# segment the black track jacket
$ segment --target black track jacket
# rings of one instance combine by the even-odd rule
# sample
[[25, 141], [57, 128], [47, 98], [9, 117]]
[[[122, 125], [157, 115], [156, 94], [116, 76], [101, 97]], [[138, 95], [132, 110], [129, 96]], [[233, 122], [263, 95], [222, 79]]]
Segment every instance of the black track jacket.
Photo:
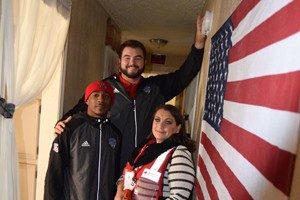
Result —
[[[136, 95], [135, 99], [131, 99], [119, 81], [116, 74], [104, 79], [112, 84], [113, 89], [114, 87], [115, 100], [110, 112], [109, 118], [114, 125], [121, 131], [122, 135], [121, 164], [121, 169], [123, 168], [133, 149], [145, 139], [151, 133], [152, 118], [155, 108], [159, 105], [164, 104], [171, 99], [181, 93], [198, 73], [202, 64], [204, 49], [196, 49], [193, 45], [187, 58], [183, 64], [179, 69], [172, 73], [154, 76], [147, 78], [143, 78]], [[80, 111], [86, 110], [86, 106], [82, 97], [74, 108], [66, 113], [62, 119], [64, 119], [71, 115]]]
[[67, 123], [63, 134], [59, 135], [54, 141], [50, 152], [50, 156], [48, 168], [45, 181], [45, 185], [44, 200], [62, 199], [98, 200], [109, 200], [113, 199], [116, 191], [116, 181], [119, 176], [121, 135], [119, 131], [107, 118], [103, 119], [97, 119], [90, 117], [82, 113], [73, 116], [71, 121]]

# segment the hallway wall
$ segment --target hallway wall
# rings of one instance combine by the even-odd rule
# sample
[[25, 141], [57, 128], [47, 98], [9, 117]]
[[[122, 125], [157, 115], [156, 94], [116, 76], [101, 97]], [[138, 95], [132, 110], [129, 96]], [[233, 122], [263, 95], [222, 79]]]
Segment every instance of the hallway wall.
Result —
[[80, 97], [82, 97], [85, 88], [89, 82], [96, 80], [102, 77], [104, 60], [104, 52], [106, 29], [106, 24], [108, 15], [97, 0], [72, 0], [72, 12], [69, 31], [67, 53], [66, 71], [63, 104], [63, 112], [68, 111], [72, 105], [75, 105]]

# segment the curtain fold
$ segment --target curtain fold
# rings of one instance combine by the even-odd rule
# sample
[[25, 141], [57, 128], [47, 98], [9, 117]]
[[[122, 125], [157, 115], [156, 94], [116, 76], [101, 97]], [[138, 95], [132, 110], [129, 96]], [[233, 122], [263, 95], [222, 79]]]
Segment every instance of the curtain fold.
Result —
[[111, 75], [118, 72], [118, 54], [114, 51], [110, 45], [106, 45], [104, 49], [104, 63], [103, 78], [106, 78]]
[[[0, 90], [0, 95], [6, 99], [8, 103], [12, 103], [18, 106], [28, 103], [41, 93], [50, 80], [54, 72], [58, 66], [59, 60], [62, 55], [70, 21], [71, 3], [62, 5], [63, 0], [52, 0], [50, 4], [40, 0], [30, 0], [26, 1], [12, 0], [2, 0], [1, 13], [1, 23], [0, 42], [2, 43], [0, 51], [1, 55], [0, 76], [0, 81], [1, 85]], [[12, 200], [19, 199], [18, 174], [18, 165], [15, 138], [15, 134], [12, 119], [6, 119], [0, 115], [0, 189], [1, 199], [6, 200]]]
[[69, 19], [70, 14], [71, 10], [71, 6], [72, 2], [71, 0], [43, 0], [46, 5], [47, 3], [47, 5], [52, 7], [56, 7], [58, 13], [59, 13], [64, 17], [67, 19]]

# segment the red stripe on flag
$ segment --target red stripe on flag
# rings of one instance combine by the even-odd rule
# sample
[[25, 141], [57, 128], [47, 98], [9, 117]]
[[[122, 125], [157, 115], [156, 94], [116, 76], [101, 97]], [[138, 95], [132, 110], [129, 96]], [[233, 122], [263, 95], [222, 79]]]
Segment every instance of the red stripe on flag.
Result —
[[196, 180], [195, 178], [195, 192], [198, 200], [204, 200], [204, 197], [202, 191], [200, 187], [200, 185], [197, 178]]
[[288, 73], [261, 77], [249, 79], [241, 81], [228, 82], [226, 85], [225, 99], [230, 101], [255, 105], [263, 106], [275, 109], [284, 110], [294, 112], [300, 112], [299, 108], [300, 92], [300, 71]]
[[200, 169], [200, 171], [205, 181], [207, 189], [211, 199], [218, 199], [217, 191], [216, 190], [213, 184], [212, 185], [212, 181], [205, 165], [204, 162], [200, 156], [198, 158], [198, 165]]
[[280, 190], [289, 197], [290, 187], [290, 182], [291, 184], [295, 160], [295, 155], [281, 149], [265, 141], [253, 134], [231, 123], [224, 118], [221, 123], [221, 128], [220, 132], [224, 139], [229, 143], [257, 168], [262, 174]]
[[229, 52], [229, 63], [239, 60], [263, 48], [283, 39], [295, 33], [299, 32], [300, 28], [300, 24], [299, 20], [292, 20], [295, 19], [300, 19], [300, 1], [296, 0], [286, 6], [258, 26], [232, 47]]
[[224, 161], [217, 150], [209, 139], [204, 132], [201, 137], [201, 142], [208, 153], [218, 172], [218, 173], [222, 180], [225, 186], [233, 199], [241, 199], [245, 200], [249, 199], [253, 199], [242, 184], [241, 183], [236, 177], [231, 170]]
[[251, 10], [255, 7], [260, 0], [245, 0], [241, 2], [233, 13], [231, 17], [233, 27], [235, 28], [249, 12]]

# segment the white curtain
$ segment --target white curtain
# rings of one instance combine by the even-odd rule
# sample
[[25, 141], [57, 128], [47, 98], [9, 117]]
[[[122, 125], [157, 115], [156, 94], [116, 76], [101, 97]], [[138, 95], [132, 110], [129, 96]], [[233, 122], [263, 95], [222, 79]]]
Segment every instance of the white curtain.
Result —
[[[27, 103], [39, 95], [50, 80], [55, 70], [62, 55], [69, 25], [71, 8], [71, 0], [28, 0], [24, 1], [16, 0], [2, 0], [1, 10], [0, 57], [0, 84], [1, 82], [0, 93], [1, 97], [5, 98], [8, 103], [12, 103], [17, 106]], [[19, 199], [18, 172], [18, 167], [14, 128], [13, 127], [12, 119], [7, 119], [0, 115], [0, 191], [1, 199], [6, 200], [12, 200]]]
[[110, 45], [106, 45], [104, 51], [104, 65], [103, 78], [106, 78], [112, 74], [118, 72], [118, 54], [114, 51]]

